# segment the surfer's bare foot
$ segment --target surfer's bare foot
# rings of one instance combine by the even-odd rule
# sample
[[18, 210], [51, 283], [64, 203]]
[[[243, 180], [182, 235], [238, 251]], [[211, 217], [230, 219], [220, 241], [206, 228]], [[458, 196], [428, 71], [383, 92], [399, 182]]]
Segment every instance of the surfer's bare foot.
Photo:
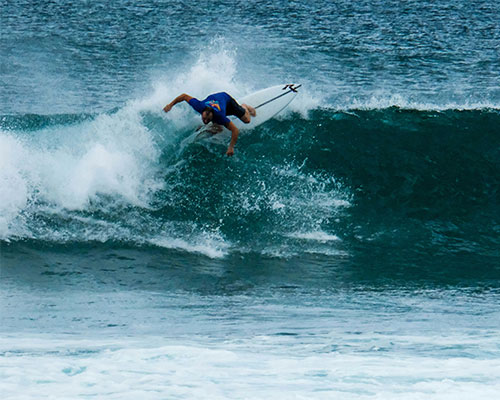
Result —
[[257, 116], [256, 115], [256, 111], [254, 107], [253, 109], [253, 107], [246, 104], [242, 104], [243, 107], [248, 110], [249, 114], [253, 117]]
[[240, 105], [242, 106], [245, 111], [245, 114], [241, 117], [240, 118], [241, 121], [247, 124], [250, 123], [251, 119], [251, 117], [255, 117], [256, 116], [256, 112], [254, 108], [245, 104]]

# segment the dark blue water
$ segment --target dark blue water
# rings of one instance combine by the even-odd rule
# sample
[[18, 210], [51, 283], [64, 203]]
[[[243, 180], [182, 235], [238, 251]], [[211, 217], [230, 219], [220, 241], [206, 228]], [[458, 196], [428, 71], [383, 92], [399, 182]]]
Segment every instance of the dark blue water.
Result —
[[[282, 398], [462, 398], [495, 398], [500, 388], [499, 301], [500, 257], [500, 8], [496, 2], [439, 1], [303, 2], [285, 1], [247, 2], [3, 2], [0, 14], [0, 383], [4, 398]], [[192, 144], [185, 141], [199, 124], [199, 116], [184, 104], [165, 115], [161, 108], [183, 91], [199, 98], [223, 89], [237, 98], [259, 89], [288, 82], [302, 83], [304, 89], [284, 113], [239, 137], [234, 158], [225, 156], [226, 142], [208, 141]]]

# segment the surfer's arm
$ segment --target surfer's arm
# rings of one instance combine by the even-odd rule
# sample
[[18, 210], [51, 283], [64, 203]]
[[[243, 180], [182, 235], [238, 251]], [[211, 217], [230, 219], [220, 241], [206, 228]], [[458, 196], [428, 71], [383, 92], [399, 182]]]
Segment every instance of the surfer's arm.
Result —
[[165, 112], [169, 112], [172, 108], [174, 106], [179, 103], [183, 101], [189, 102], [193, 97], [187, 94], [183, 93], [175, 98], [172, 102], [165, 106], [163, 109]]
[[231, 156], [234, 154], [234, 147], [237, 141], [239, 134], [239, 130], [233, 122], [231, 120], [226, 126], [231, 132], [231, 140], [227, 150], [226, 155]]

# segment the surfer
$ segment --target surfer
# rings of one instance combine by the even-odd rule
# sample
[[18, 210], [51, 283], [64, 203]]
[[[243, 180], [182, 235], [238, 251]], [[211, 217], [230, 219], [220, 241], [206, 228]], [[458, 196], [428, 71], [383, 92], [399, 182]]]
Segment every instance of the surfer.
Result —
[[246, 104], [239, 105], [230, 95], [224, 92], [221, 92], [210, 95], [205, 99], [201, 101], [189, 95], [184, 93], [175, 98], [174, 100], [163, 108], [164, 112], [169, 112], [173, 106], [185, 100], [195, 111], [201, 114], [202, 122], [206, 124], [213, 122], [219, 133], [224, 126], [231, 131], [231, 140], [228, 148], [226, 154], [231, 157], [234, 153], [234, 147], [238, 138], [239, 130], [236, 126], [227, 116], [232, 115], [236, 116], [244, 123], [250, 123], [251, 117], [255, 117], [256, 113], [254, 108]]

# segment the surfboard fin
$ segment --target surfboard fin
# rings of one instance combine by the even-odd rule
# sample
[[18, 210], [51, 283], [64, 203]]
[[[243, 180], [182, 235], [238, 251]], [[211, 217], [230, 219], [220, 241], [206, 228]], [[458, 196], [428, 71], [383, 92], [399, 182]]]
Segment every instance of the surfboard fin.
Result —
[[288, 84], [282, 89], [284, 90], [289, 89], [294, 92], [297, 93], [297, 89], [302, 85]]

